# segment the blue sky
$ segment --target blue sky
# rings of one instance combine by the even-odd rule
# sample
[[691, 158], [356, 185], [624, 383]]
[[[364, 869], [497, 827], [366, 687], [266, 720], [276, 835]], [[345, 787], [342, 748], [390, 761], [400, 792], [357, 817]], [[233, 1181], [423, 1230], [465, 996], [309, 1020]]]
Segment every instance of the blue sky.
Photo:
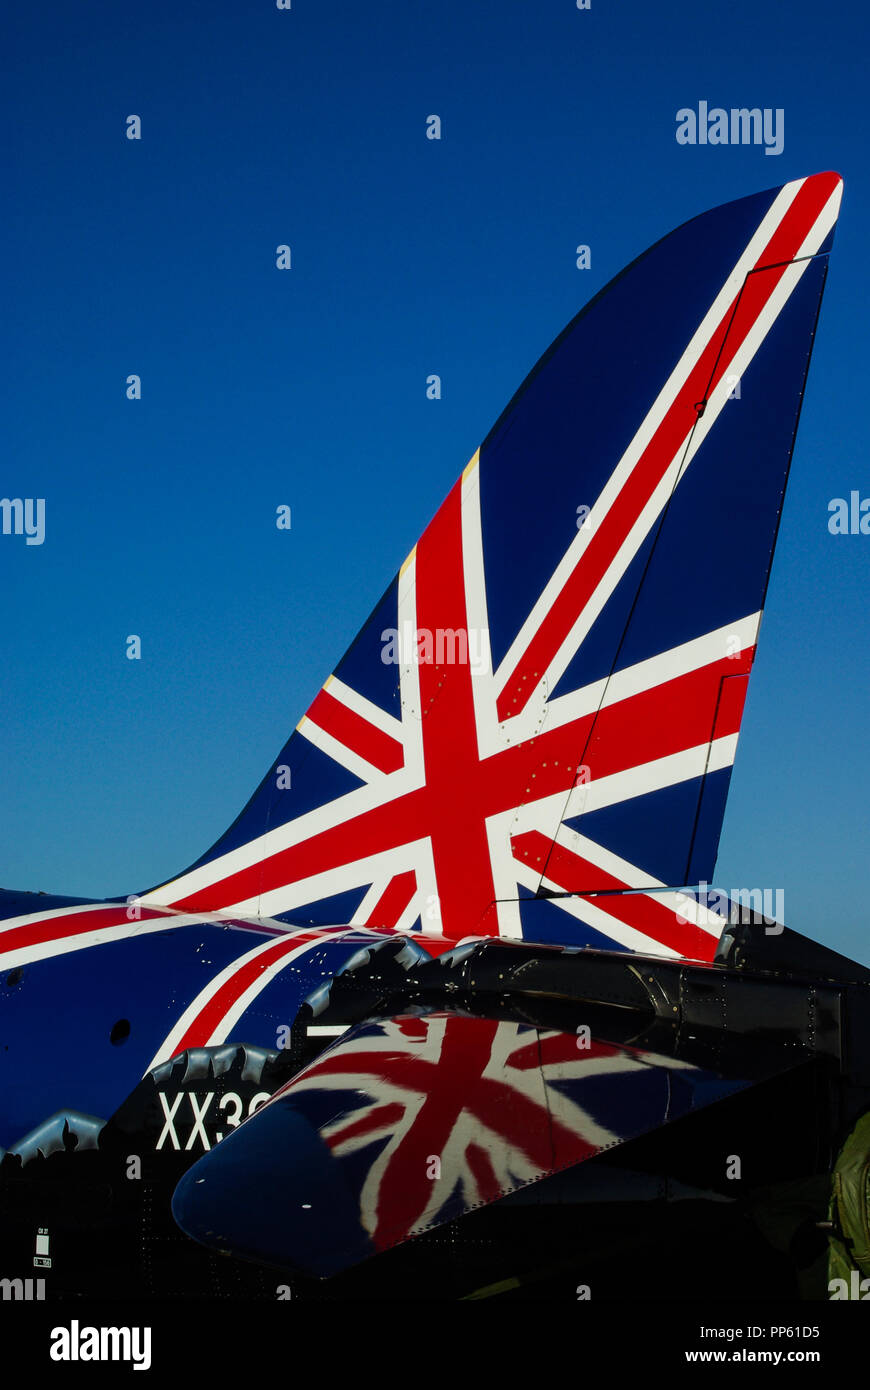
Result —
[[[588, 298], [657, 237], [709, 206], [829, 167], [845, 175], [845, 195], [720, 850], [716, 885], [783, 887], [787, 923], [870, 964], [864, 885], [870, 848], [868, 716], [870, 537], [829, 535], [827, 501], [855, 489], [870, 497], [864, 422], [868, 360], [867, 17], [861, 6], [759, 3], [710, 6], [541, 0], [294, 2], [288, 13], [266, 0], [153, 0], [146, 6], [48, 1], [7, 19], [4, 155], [4, 495], [46, 498], [46, 543], [0, 536], [5, 625], [0, 707], [4, 737], [0, 880], [4, 886], [100, 896], [129, 892], [170, 876], [202, 852], [236, 815], [458, 473], [540, 353]], [[785, 149], [677, 145], [675, 113], [699, 102], [784, 109]], [[740, 537], [712, 531], [703, 542], [721, 547], [723, 563], [740, 563]], [[293, 271], [275, 270], [275, 247], [292, 245]], [[126, 660], [125, 638], [140, 633], [144, 659]], [[124, 138], [128, 114], [142, 116], [142, 141]], [[424, 138], [428, 114], [442, 116], [442, 141]], [[444, 398], [428, 402], [424, 381], [440, 373]], [[577, 271], [574, 246], [591, 245], [591, 270]], [[142, 400], [125, 399], [128, 374], [142, 376]], [[273, 525], [279, 504], [293, 508], [289, 533]]]

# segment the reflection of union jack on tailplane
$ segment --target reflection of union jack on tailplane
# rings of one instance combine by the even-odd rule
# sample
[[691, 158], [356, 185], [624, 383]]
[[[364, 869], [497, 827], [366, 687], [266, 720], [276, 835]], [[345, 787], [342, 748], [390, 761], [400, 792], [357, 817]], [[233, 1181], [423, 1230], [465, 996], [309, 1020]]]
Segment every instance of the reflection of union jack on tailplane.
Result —
[[[776, 1293], [809, 1286], [824, 1252], [828, 1176], [839, 1141], [870, 1100], [869, 971], [694, 884], [711, 880], [841, 193], [838, 176], [824, 173], [718, 208], [676, 229], [628, 267], [570, 323], [530, 374], [468, 465], [237, 820], [207, 853], [173, 880], [118, 902], [0, 895], [1, 1199], [10, 1275], [26, 1273], [36, 1229], [51, 1236], [50, 1296], [103, 1290], [104, 1268], [127, 1268], [129, 1287], [156, 1294], [241, 1290], [343, 1296], [435, 1290], [437, 1297], [595, 1286], [619, 1295], [619, 1251], [655, 1257], [662, 1295], [675, 1292], [686, 1243], [714, 1234], [721, 1285], [749, 1267]], [[738, 540], [732, 553], [694, 542], [710, 519]]]

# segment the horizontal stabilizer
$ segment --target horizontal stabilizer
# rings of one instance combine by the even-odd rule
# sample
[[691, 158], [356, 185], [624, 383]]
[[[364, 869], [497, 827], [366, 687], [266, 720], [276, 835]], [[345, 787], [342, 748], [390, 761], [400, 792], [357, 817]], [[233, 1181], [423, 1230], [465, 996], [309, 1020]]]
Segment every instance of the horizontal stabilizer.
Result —
[[[673, 1034], [659, 1052], [608, 1042], [581, 1028], [572, 1033], [506, 1020], [439, 1012], [362, 1024], [323, 1053], [187, 1172], [176, 1189], [172, 1210], [180, 1227], [200, 1242], [234, 1254], [324, 1277], [731, 1095], [758, 1080], [757, 1068], [735, 1067], [735, 1074], [696, 1065], [677, 1054]], [[803, 1060], [794, 1049], [766, 1067], [781, 1072]]]

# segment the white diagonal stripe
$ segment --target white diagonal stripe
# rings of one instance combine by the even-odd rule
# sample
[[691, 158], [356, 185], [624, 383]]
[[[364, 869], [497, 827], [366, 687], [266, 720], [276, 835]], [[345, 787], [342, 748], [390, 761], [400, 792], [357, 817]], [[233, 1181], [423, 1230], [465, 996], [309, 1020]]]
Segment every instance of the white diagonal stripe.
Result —
[[401, 721], [347, 685], [334, 675], [328, 678], [323, 689], [353, 712], [370, 724], [402, 744], [404, 731]]

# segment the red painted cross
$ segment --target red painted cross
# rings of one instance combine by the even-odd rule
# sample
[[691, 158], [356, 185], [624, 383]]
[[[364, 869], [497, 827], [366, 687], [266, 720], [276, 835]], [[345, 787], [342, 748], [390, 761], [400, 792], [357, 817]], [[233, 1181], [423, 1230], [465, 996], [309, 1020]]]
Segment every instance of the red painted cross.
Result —
[[[482, 924], [495, 895], [486, 826], [488, 817], [556, 793], [567, 797], [575, 781], [577, 764], [594, 728], [593, 753], [585, 756], [596, 779], [709, 742], [721, 679], [749, 669], [753, 651], [745, 651], [736, 659], [726, 657], [552, 729], [482, 757], [478, 747], [470, 664], [419, 664], [425, 785], [390, 796], [387, 779], [384, 802], [179, 900], [175, 905], [192, 913], [243, 900], [428, 836], [432, 845], [443, 935], [454, 938], [498, 928]], [[416, 557], [417, 627], [465, 629], [467, 620], [462, 553], [461, 482], [457, 483], [420, 541]], [[372, 914], [370, 925], [393, 925], [408, 902], [406, 870], [402, 887], [392, 880], [389, 905], [381, 902]], [[741, 712], [736, 706], [716, 728], [717, 737], [737, 732]], [[696, 931], [695, 953], [711, 954], [715, 944], [709, 934]], [[607, 885], [602, 881], [571, 885], [587, 892]], [[388, 922], [383, 914], [388, 906], [394, 917]]]

